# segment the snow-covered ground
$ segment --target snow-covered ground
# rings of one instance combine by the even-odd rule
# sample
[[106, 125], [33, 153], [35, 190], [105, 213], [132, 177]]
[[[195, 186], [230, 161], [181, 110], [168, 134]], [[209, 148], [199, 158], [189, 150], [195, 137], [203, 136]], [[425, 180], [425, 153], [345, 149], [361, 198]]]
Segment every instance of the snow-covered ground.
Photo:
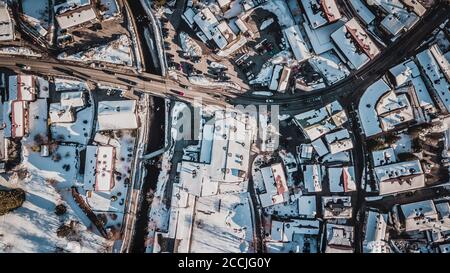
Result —
[[187, 56], [198, 57], [202, 56], [202, 50], [200, 46], [191, 38], [190, 38], [188, 34], [184, 32], [180, 32], [179, 36], [180, 38], [181, 46], [185, 55]]
[[111, 42], [107, 44], [96, 47], [70, 55], [68, 55], [65, 53], [61, 53], [58, 57], [58, 59], [65, 60], [69, 60], [83, 62], [94, 62], [92, 61], [104, 62], [121, 65], [132, 66], [133, 64], [133, 53], [131, 47], [132, 41], [125, 35], [121, 35], [118, 39]]
[[117, 1], [115, 0], [101, 0], [100, 2], [106, 9], [105, 11], [101, 12], [102, 15], [104, 20], [112, 19], [113, 18], [119, 15], [120, 13], [118, 9]]
[[241, 87], [237, 84], [233, 82], [219, 82], [211, 81], [205, 77], [203, 76], [190, 76], [189, 78], [189, 82], [192, 84], [200, 86], [211, 87], [215, 87], [232, 88], [237, 90], [241, 90]]
[[42, 55], [28, 48], [22, 47], [4, 47], [0, 48], [0, 54], [11, 55], [17, 55], [33, 57], [41, 57]]
[[51, 134], [53, 139], [57, 139], [62, 142], [77, 143], [81, 145], [86, 145], [91, 137], [91, 133], [93, 124], [94, 116], [93, 118], [94, 111], [93, 107], [89, 106], [80, 110], [76, 112], [76, 118], [75, 122], [71, 123], [53, 123], [50, 128]]
[[[47, 104], [45, 100], [40, 99], [30, 103], [30, 135], [22, 139], [22, 163], [18, 168], [24, 171], [26, 177], [19, 177], [16, 172], [8, 180], [0, 180], [1, 185], [9, 187], [20, 187], [26, 191], [26, 200], [22, 207], [10, 213], [0, 217], [0, 242], [0, 252], [53, 252], [57, 251], [78, 252], [105, 252], [111, 244], [95, 233], [91, 223], [72, 198], [71, 191], [71, 186], [77, 183], [78, 163], [78, 151], [76, 147], [63, 145], [53, 146], [50, 157], [42, 157], [37, 149], [36, 135], [40, 135], [45, 142], [47, 138]], [[70, 237], [61, 238], [57, 236], [57, 230], [61, 225], [70, 223], [72, 221], [74, 232]], [[54, 211], [57, 204], [66, 204], [67, 212], [62, 216], [56, 215]], [[54, 157], [58, 154], [60, 158]]]

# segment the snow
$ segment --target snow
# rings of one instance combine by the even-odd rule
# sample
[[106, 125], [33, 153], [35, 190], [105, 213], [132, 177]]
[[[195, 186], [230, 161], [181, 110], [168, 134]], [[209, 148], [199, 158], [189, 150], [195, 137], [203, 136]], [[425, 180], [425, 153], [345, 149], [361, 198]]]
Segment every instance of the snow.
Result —
[[47, 31], [49, 28], [49, 0], [22, 0], [22, 8], [25, 20], [43, 36], [47, 35]]
[[19, 55], [33, 57], [41, 57], [42, 55], [28, 48], [22, 47], [4, 47], [0, 48], [0, 54], [11, 55]]
[[101, 4], [108, 8], [107, 9], [105, 12], [100, 12], [105, 20], [111, 19], [114, 17], [115, 17], [120, 14], [119, 10], [118, 9], [117, 1], [115, 0], [100, 0]]
[[84, 90], [88, 90], [88, 88], [85, 82], [80, 81], [76, 80], [59, 78], [55, 78], [54, 82], [55, 84], [55, 88], [57, 92], [62, 91], [76, 91], [80, 90], [80, 91]]
[[274, 19], [272, 18], [270, 18], [266, 20], [261, 23], [260, 30], [263, 30], [270, 26], [274, 21]]
[[329, 85], [332, 85], [337, 82], [347, 77], [350, 73], [346, 66], [341, 62], [339, 58], [330, 51], [329, 51], [317, 56], [315, 56], [309, 59], [310, 64], [324, 77]]
[[94, 107], [90, 106], [80, 110], [76, 112], [76, 118], [75, 122], [71, 123], [53, 123], [50, 128], [51, 134], [53, 139], [57, 139], [62, 142], [67, 142], [76, 143], [82, 145], [88, 144], [91, 135], [94, 117]]
[[284, 0], [271, 0], [273, 1], [268, 1], [262, 5], [260, 7], [265, 10], [269, 11], [275, 14], [277, 18], [278, 22], [282, 28], [286, 28], [295, 25], [295, 22], [291, 15], [289, 8]]
[[198, 57], [202, 56], [202, 50], [200, 46], [193, 39], [189, 37], [187, 33], [183, 32], [180, 32], [179, 36], [180, 38], [181, 46], [185, 55], [188, 56], [194, 57]]
[[206, 77], [202, 76], [190, 76], [189, 78], [189, 82], [192, 84], [200, 86], [226, 88], [232, 88], [237, 90], [241, 90], [241, 87], [237, 84], [233, 82], [217, 82], [208, 80]]
[[95, 61], [104, 62], [121, 65], [132, 66], [133, 64], [133, 55], [131, 47], [131, 40], [125, 35], [121, 35], [118, 39], [111, 42], [107, 44], [96, 47], [70, 55], [65, 54], [67, 53], [62, 53], [58, 55], [58, 59], [65, 60], [69, 60], [81, 62], [91, 62]]

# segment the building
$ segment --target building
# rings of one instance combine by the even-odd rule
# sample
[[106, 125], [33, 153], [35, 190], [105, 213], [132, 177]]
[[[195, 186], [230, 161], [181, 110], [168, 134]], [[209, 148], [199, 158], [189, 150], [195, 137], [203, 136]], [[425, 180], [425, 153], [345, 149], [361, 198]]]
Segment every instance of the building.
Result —
[[114, 186], [114, 178], [115, 152], [115, 148], [111, 146], [98, 146], [88, 145], [86, 149], [85, 171], [84, 180], [84, 190], [91, 190], [96, 191], [109, 192]]
[[68, 29], [85, 24], [95, 22], [97, 19], [96, 12], [90, 0], [55, 0], [54, 11], [56, 20], [61, 29]]
[[346, 22], [343, 26], [333, 33], [332, 32], [331, 37], [334, 42], [337, 49], [344, 55], [347, 60], [347, 64], [353, 69], [359, 69], [371, 60], [375, 58], [380, 52], [378, 48], [370, 37], [370, 36], [358, 23], [355, 18], [354, 18]]
[[316, 164], [314, 165], [302, 165], [301, 167], [303, 172], [304, 184], [305, 188], [308, 193], [319, 192], [323, 191], [322, 190], [323, 171], [321, 166]]
[[36, 77], [32, 75], [14, 75], [9, 77], [9, 95], [8, 99], [12, 101], [16, 100], [25, 101], [34, 101], [38, 92], [38, 88], [36, 82]]
[[132, 129], [138, 128], [138, 120], [136, 110], [136, 100], [122, 100], [118, 101], [102, 101], [98, 102], [97, 131], [111, 130]]
[[62, 92], [61, 95], [61, 100], [60, 102], [62, 106], [75, 108], [78, 107], [84, 107], [86, 103], [83, 91], [77, 91], [75, 92]]
[[362, 0], [351, 0], [353, 1], [349, 1], [349, 3], [351, 7], [356, 14], [357, 16], [366, 26], [371, 24], [375, 19], [376, 17], [370, 10], [363, 2]]
[[325, 135], [325, 137], [329, 150], [331, 154], [335, 154], [341, 152], [346, 151], [353, 148], [353, 143], [350, 137], [350, 135], [347, 129], [341, 129], [341, 130], [330, 133]]
[[434, 94], [437, 98], [438, 104], [442, 111], [446, 112], [450, 112], [450, 95], [449, 88], [450, 82], [449, 71], [449, 66], [448, 62], [442, 54], [437, 46], [433, 45], [430, 49], [427, 49], [419, 53], [416, 57], [421, 67], [426, 80], [432, 89]]
[[342, 18], [341, 14], [335, 0], [300, 0], [303, 6], [307, 17], [309, 22], [313, 29], [320, 27], [326, 24], [334, 22]]
[[283, 30], [283, 33], [287, 40], [293, 52], [296, 59], [299, 63], [301, 63], [307, 60], [313, 56], [310, 52], [303, 36], [301, 33], [298, 25], [294, 25], [292, 26], [287, 28]]
[[437, 202], [432, 200], [427, 200], [418, 202], [401, 205], [400, 209], [402, 213], [402, 221], [406, 232], [417, 232], [430, 230], [436, 232], [450, 231], [450, 209], [449, 202], [446, 200]]
[[316, 195], [302, 195], [297, 198], [297, 202], [299, 214], [299, 216], [312, 219], [316, 217], [317, 213]]
[[281, 163], [278, 163], [268, 167], [261, 168], [261, 172], [263, 180], [265, 191], [259, 195], [260, 202], [262, 207], [267, 207], [286, 202], [289, 197], [289, 193], [286, 181], [286, 177]]
[[319, 227], [321, 223], [317, 220], [307, 220], [294, 219], [286, 221], [279, 221], [271, 220], [270, 239], [265, 242], [266, 252], [271, 253], [318, 253], [318, 238], [320, 231]]
[[417, 189], [425, 186], [425, 176], [423, 172], [421, 164], [419, 160], [415, 160], [411, 161], [399, 162], [386, 165], [382, 165], [374, 168], [374, 172], [376, 180], [379, 186], [380, 195], [391, 194]]
[[354, 253], [354, 228], [351, 226], [326, 223], [326, 228], [324, 234], [325, 239], [326, 243], [325, 253]]
[[0, 0], [0, 41], [11, 41], [15, 39], [15, 29], [14, 22], [11, 17], [9, 11], [8, 6], [6, 2], [2, 0]]
[[366, 214], [364, 231], [363, 252], [366, 253], [385, 253], [389, 252], [389, 247], [386, 242], [386, 232], [388, 215], [384, 214], [371, 210], [369, 210]]
[[49, 111], [50, 123], [72, 123], [74, 122], [76, 118], [75, 117], [74, 108], [70, 107], [72, 106], [63, 105], [60, 103], [51, 103], [50, 106]]
[[326, 134], [336, 129], [344, 124], [348, 119], [344, 109], [342, 107], [338, 101], [333, 102], [326, 105], [326, 106], [316, 110], [312, 110], [299, 114], [295, 116], [294, 121], [301, 129], [306, 137], [313, 141]]
[[356, 191], [356, 183], [354, 167], [352, 166], [344, 166], [342, 167], [330, 167], [327, 169], [328, 173], [328, 177], [330, 189], [330, 193], [345, 193], [349, 192]]
[[353, 211], [352, 207], [351, 198], [350, 196], [332, 196], [328, 197], [322, 196], [322, 214], [324, 219], [351, 219]]

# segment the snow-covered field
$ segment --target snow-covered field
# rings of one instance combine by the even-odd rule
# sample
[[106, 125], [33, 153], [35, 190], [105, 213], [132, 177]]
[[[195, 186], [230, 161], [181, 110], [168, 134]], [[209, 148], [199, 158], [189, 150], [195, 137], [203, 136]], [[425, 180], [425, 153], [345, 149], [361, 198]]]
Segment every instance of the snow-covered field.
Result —
[[65, 60], [79, 61], [86, 62], [94, 62], [92, 61], [104, 62], [121, 65], [132, 66], [133, 64], [133, 55], [131, 47], [131, 40], [125, 35], [121, 35], [118, 39], [111, 42], [107, 44], [92, 48], [85, 51], [79, 52], [72, 55], [68, 55], [65, 53], [61, 53], [58, 57], [58, 59]]

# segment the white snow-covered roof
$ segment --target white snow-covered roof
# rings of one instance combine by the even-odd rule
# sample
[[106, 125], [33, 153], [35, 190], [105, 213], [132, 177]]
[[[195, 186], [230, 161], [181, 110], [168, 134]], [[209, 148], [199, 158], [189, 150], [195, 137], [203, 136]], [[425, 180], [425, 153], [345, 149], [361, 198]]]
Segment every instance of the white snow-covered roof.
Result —
[[61, 95], [61, 105], [64, 106], [79, 107], [83, 107], [85, 104], [84, 94], [82, 91], [79, 91], [75, 92], [62, 92]]
[[423, 16], [426, 11], [426, 9], [419, 1], [415, 0], [402, 0], [402, 3], [406, 6], [412, 8], [415, 14], [419, 16]]
[[406, 95], [407, 94], [403, 94], [397, 95], [394, 91], [390, 91], [381, 97], [377, 104], [376, 109], [378, 115], [379, 115], [381, 126], [384, 131], [388, 131], [393, 129], [397, 126], [403, 123], [410, 121], [414, 119], [414, 114], [410, 103]]
[[411, 28], [419, 19], [413, 12], [409, 12], [400, 0], [372, 0], [371, 4], [379, 7], [386, 15], [382, 21], [381, 26], [389, 33], [394, 36], [401, 32], [402, 30]]
[[372, 151], [372, 156], [373, 162], [375, 167], [388, 164], [394, 163], [398, 160], [396, 158], [394, 149], [391, 147], [381, 150]]
[[450, 82], [450, 66], [449, 62], [442, 53], [438, 45], [436, 44], [435, 44], [430, 47], [430, 50], [432, 54], [435, 59], [441, 70], [441, 71], [449, 82]]
[[315, 29], [324, 25], [338, 20], [342, 17], [335, 1], [336, 0], [301, 0], [303, 6], [307, 17], [309, 22], [313, 29]]
[[359, 115], [364, 132], [365, 136], [370, 136], [375, 135], [382, 132], [378, 118], [378, 114], [375, 109], [378, 99], [384, 94], [391, 89], [387, 83], [384, 80], [380, 79], [367, 88], [363, 95], [361, 96], [358, 108]]
[[370, 210], [368, 211], [365, 227], [363, 246], [363, 252], [366, 253], [382, 252], [375, 249], [377, 245], [376, 243], [384, 241], [386, 237], [387, 218], [387, 214], [384, 214]]
[[261, 168], [261, 172], [265, 189], [265, 193], [259, 195], [262, 207], [268, 207], [277, 204], [283, 203], [287, 201], [288, 187], [287, 188], [286, 178], [283, 167], [281, 163], [277, 163], [268, 167]]
[[321, 138], [317, 138], [319, 139], [314, 140], [311, 144], [314, 149], [319, 156], [320, 157], [321, 157], [329, 153], [329, 151], [327, 147], [325, 145], [322, 139]]
[[310, 159], [312, 158], [313, 146], [310, 144], [301, 144], [301, 152], [300, 157], [303, 158]]
[[389, 194], [411, 190], [423, 187], [425, 186], [425, 177], [419, 160], [412, 160], [414, 161], [399, 162], [387, 165], [382, 165], [374, 168], [374, 172], [378, 183], [379, 183], [380, 195]]
[[216, 26], [220, 23], [219, 22], [215, 16], [208, 7], [205, 7], [196, 14], [193, 18], [194, 21], [199, 27], [209, 40], [213, 39], [213, 37], [217, 31], [217, 30]]
[[322, 196], [322, 214], [324, 219], [348, 219], [352, 217], [353, 210], [351, 200], [351, 196]]
[[135, 129], [138, 127], [138, 123], [136, 111], [136, 101], [132, 100], [121, 100], [117, 101], [102, 101], [98, 102], [98, 117], [97, 128], [99, 131], [108, 130], [133, 129]]
[[321, 192], [322, 190], [322, 178], [323, 178], [321, 166], [316, 164], [314, 165], [306, 165], [302, 166], [303, 172], [303, 176], [304, 180], [305, 188], [309, 193], [314, 192]]
[[312, 57], [312, 56], [304, 39], [302, 34], [301, 33], [298, 25], [293, 25], [293, 26], [286, 28], [283, 30], [284, 34], [288, 41], [296, 59], [298, 62], [302, 62], [307, 60]]
[[432, 228], [434, 224], [438, 222], [438, 216], [435, 205], [431, 199], [423, 201], [401, 205], [400, 207], [404, 217], [405, 217], [405, 231], [427, 230]]
[[293, 219], [286, 222], [272, 220], [271, 225], [271, 239], [275, 241], [288, 242], [292, 241], [294, 234], [317, 235], [319, 234], [319, 220], [305, 220]]
[[368, 25], [374, 21], [376, 17], [375, 16], [361, 0], [350, 0], [352, 1], [348, 1], [348, 2], [356, 13], [359, 18], [367, 25]]
[[301, 195], [297, 200], [299, 215], [302, 216], [309, 218], [315, 218], [315, 217], [317, 213], [317, 209], [316, 196], [314, 195]]
[[286, 91], [289, 81], [291, 73], [291, 69], [286, 66], [284, 66], [279, 80], [279, 84], [277, 90], [278, 92], [282, 92], [282, 93]]
[[432, 87], [434, 92], [436, 93], [439, 98], [441, 103], [446, 110], [450, 112], [450, 100], [449, 83], [430, 49], [427, 49], [416, 55], [418, 61], [430, 83]]
[[283, 66], [281, 65], [275, 65], [274, 69], [273, 70], [271, 81], [269, 87], [270, 90], [277, 90], [279, 84], [279, 80], [281, 72], [283, 68]]
[[86, 149], [85, 171], [84, 178], [84, 190], [104, 191], [108, 192], [113, 188], [114, 182], [114, 172], [115, 152], [115, 148], [111, 146], [98, 146], [88, 145]]
[[7, 4], [5, 2], [1, 1], [0, 2], [0, 41], [7, 41], [14, 40], [15, 36], [14, 25], [9, 13]]
[[196, 15], [193, 9], [192, 8], [189, 8], [183, 13], [182, 17], [191, 28], [192, 28], [195, 22], [194, 19], [195, 15]]
[[334, 154], [354, 148], [353, 147], [353, 143], [351, 139], [350, 140], [350, 135], [347, 129], [341, 129], [341, 130], [331, 133], [324, 135], [331, 153]]
[[341, 225], [336, 224], [326, 223], [326, 241], [327, 243], [325, 251], [327, 253], [353, 253], [354, 234], [354, 230], [353, 226]]
[[11, 105], [11, 137], [16, 138], [24, 137], [27, 124], [26, 117], [26, 102], [24, 101], [13, 101]]
[[329, 180], [330, 192], [334, 193], [349, 192], [357, 190], [356, 189], [354, 166], [345, 167], [332, 167], [328, 168], [328, 176]]
[[29, 75], [14, 75], [9, 77], [9, 100], [14, 100], [31, 101], [35, 100], [37, 91], [36, 85], [35, 80], [36, 82], [35, 76]]
[[73, 112], [73, 108], [69, 106], [65, 106], [60, 103], [51, 103], [50, 106], [49, 112], [50, 122], [53, 123], [71, 123], [75, 121], [75, 116]]
[[321, 54], [334, 48], [334, 45], [331, 39], [331, 34], [344, 25], [345, 21], [342, 19], [332, 24], [315, 29], [311, 28], [309, 24], [306, 22], [303, 23], [303, 26], [313, 49], [316, 54]]
[[401, 86], [409, 81], [413, 78], [420, 76], [420, 72], [416, 64], [411, 60], [408, 60], [404, 62], [395, 66], [390, 69], [389, 70], [390, 74], [394, 77], [396, 86], [397, 87]]
[[358, 23], [355, 18], [350, 20], [343, 26], [334, 32], [331, 36], [336, 45], [345, 56], [353, 68], [358, 69], [360, 68], [381, 52], [374, 43], [368, 34]]
[[55, 17], [59, 25], [62, 29], [66, 29], [80, 25], [97, 19], [96, 14], [94, 10], [91, 5], [90, 0], [72, 0], [68, 1], [63, 1], [66, 3], [56, 4], [54, 8], [56, 16]]

